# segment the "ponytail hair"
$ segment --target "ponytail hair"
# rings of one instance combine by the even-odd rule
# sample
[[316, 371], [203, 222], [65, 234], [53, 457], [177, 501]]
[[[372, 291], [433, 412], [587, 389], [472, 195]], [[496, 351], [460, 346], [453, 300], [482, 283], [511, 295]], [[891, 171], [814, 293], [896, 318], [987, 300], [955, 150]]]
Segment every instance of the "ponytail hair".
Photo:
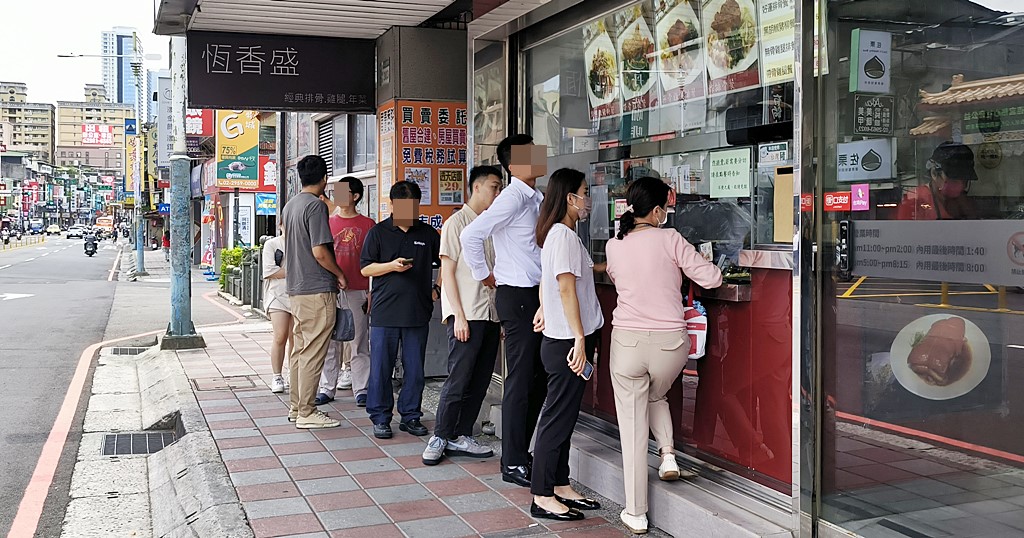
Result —
[[646, 176], [633, 181], [627, 188], [626, 192], [627, 210], [619, 219], [620, 226], [617, 239], [622, 240], [630, 232], [636, 228], [638, 218], [646, 218], [656, 207], [663, 207], [667, 204], [671, 187], [660, 179], [654, 177]]

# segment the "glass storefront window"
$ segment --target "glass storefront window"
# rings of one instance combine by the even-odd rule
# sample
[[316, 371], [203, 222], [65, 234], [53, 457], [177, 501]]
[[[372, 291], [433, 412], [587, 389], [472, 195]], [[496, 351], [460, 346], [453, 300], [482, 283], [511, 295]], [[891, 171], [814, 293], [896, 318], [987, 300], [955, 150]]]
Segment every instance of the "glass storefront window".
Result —
[[824, 434], [821, 444], [823, 519], [866, 536], [901, 534], [912, 536], [1019, 536], [1024, 534], [1024, 399], [1017, 388], [1024, 382], [1024, 343], [1020, 336], [1024, 310], [1024, 184], [1021, 179], [1024, 159], [1024, 60], [1024, 18], [990, 8], [1017, 3], [984, 0], [952, 2], [913, 2], [897, 21], [882, 3], [826, 1], [828, 34], [837, 40], [828, 61], [841, 67], [822, 79], [823, 95], [814, 113], [821, 118], [818, 190], [822, 193], [824, 246], [826, 271], [818, 283], [822, 302]]
[[496, 146], [505, 136], [507, 110], [505, 106], [505, 69], [504, 44], [500, 42], [477, 41], [474, 58], [473, 93], [473, 130], [474, 164], [497, 164], [496, 153]]

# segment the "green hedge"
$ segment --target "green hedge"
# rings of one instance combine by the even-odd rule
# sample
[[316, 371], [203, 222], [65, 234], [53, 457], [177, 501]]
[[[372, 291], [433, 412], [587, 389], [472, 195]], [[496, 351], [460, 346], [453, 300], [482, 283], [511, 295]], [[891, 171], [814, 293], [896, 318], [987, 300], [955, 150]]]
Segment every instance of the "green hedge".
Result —
[[227, 291], [228, 266], [233, 266], [237, 267], [241, 266], [243, 255], [246, 249], [242, 247], [238, 247], [231, 249], [221, 249], [221, 258], [219, 284], [221, 291]]

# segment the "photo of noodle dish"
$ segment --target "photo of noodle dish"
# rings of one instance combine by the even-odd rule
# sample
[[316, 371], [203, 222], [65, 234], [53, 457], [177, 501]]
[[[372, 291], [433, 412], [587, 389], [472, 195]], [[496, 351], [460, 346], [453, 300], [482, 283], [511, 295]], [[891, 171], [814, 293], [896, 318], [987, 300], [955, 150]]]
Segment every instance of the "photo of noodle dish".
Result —
[[658, 21], [656, 31], [658, 38], [658, 49], [655, 54], [659, 63], [663, 87], [669, 89], [684, 86], [691, 83], [704, 69], [701, 51], [701, 33], [696, 15], [687, 3], [681, 2], [675, 6]]
[[935, 314], [918, 318], [903, 328], [892, 343], [890, 351], [892, 373], [899, 383], [910, 392], [926, 399], [943, 400], [959, 397], [972, 391], [983, 381], [988, 372], [991, 360], [990, 343], [979, 327], [968, 319], [959, 316], [946, 314]]
[[758, 55], [755, 49], [757, 42], [757, 26], [754, 7], [751, 0], [713, 0], [704, 10], [708, 64], [713, 78], [720, 78], [748, 69], [756, 60]]
[[652, 75], [654, 43], [649, 30], [641, 19], [631, 24], [626, 31], [620, 45], [622, 82], [626, 99], [645, 93], [653, 82]]
[[587, 90], [593, 107], [600, 106], [610, 103], [618, 97], [618, 72], [613, 42], [606, 32], [600, 30], [586, 49], [584, 58], [587, 71]]

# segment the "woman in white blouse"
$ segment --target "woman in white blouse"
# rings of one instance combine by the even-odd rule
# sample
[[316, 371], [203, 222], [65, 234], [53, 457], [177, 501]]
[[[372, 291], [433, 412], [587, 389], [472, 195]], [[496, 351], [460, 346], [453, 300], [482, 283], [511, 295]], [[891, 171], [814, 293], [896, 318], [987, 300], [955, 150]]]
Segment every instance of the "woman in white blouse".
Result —
[[601, 508], [597, 502], [583, 497], [572, 488], [569, 481], [569, 458], [570, 440], [576, 424], [585, 387], [599, 339], [599, 331], [604, 322], [594, 284], [594, 264], [575, 230], [578, 221], [587, 219], [591, 206], [588, 186], [583, 173], [572, 169], [560, 169], [552, 174], [540, 209], [537, 230], [537, 243], [541, 248], [542, 275], [540, 288], [541, 306], [537, 314], [535, 330], [542, 331], [541, 357], [547, 376], [547, 397], [538, 422], [531, 485], [534, 500], [530, 511], [534, 517], [567, 521], [584, 519], [582, 511]]
[[289, 387], [282, 372], [286, 353], [286, 344], [290, 343], [292, 332], [292, 316], [285, 281], [285, 257], [284, 226], [280, 225], [281, 234], [266, 241], [261, 254], [261, 262], [263, 271], [264, 287], [263, 305], [272, 322], [273, 332], [273, 342], [270, 351], [273, 375], [270, 389], [275, 393], [282, 393]]

